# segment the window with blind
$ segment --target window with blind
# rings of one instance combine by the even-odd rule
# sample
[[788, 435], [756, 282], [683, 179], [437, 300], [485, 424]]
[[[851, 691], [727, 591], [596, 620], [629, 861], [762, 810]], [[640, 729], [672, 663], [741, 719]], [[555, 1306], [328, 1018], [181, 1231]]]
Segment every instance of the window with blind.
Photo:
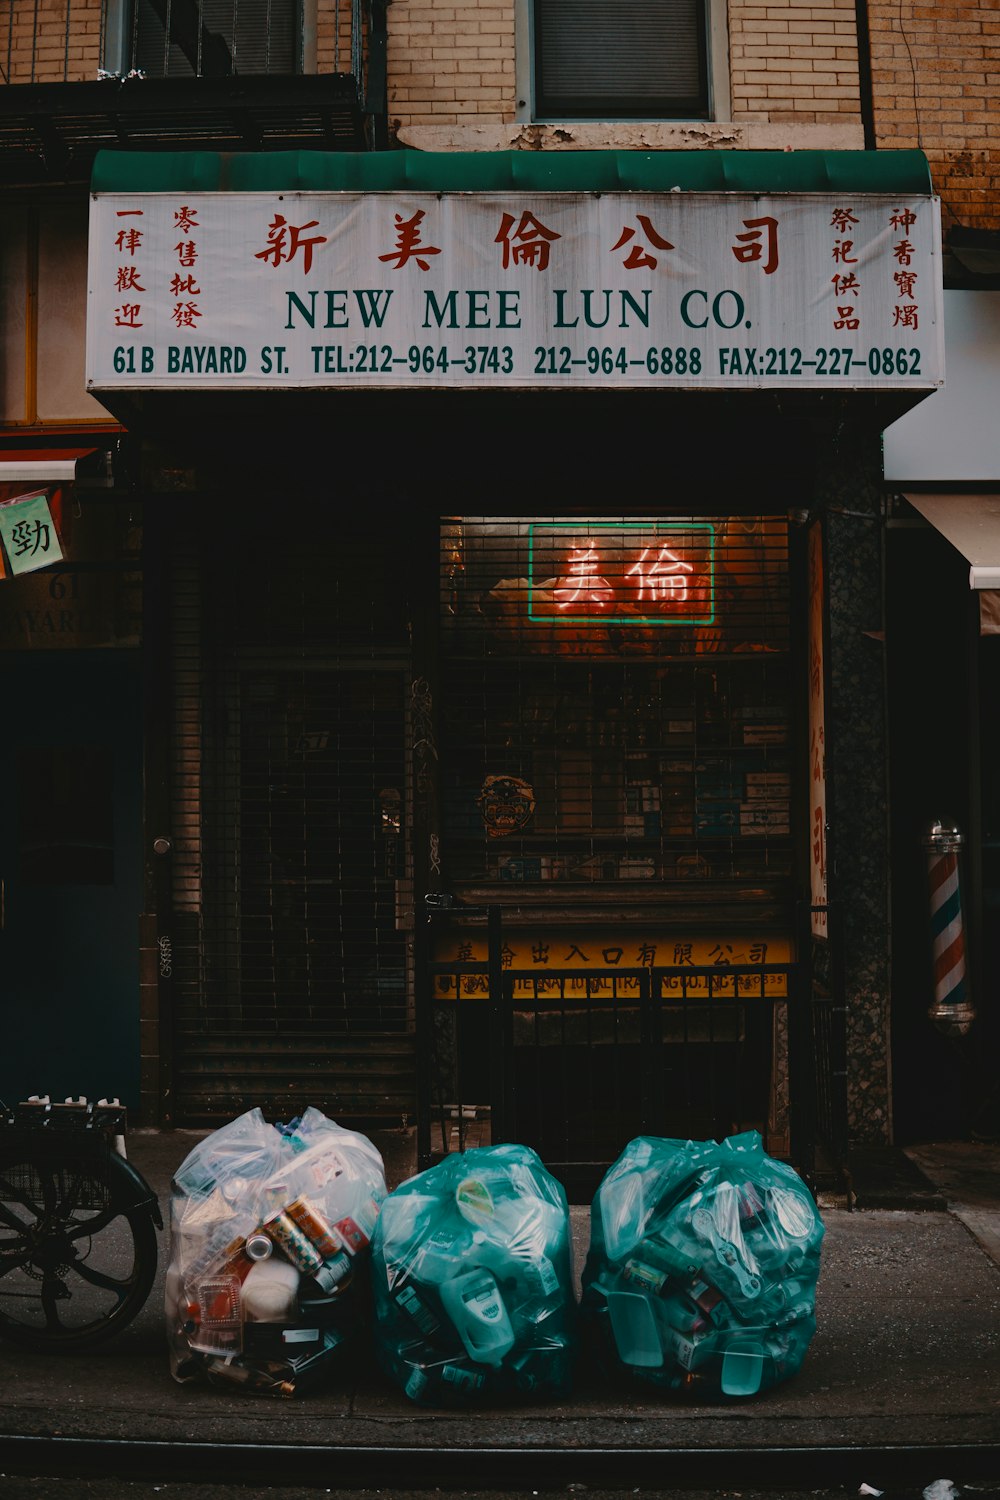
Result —
[[708, 118], [706, 11], [704, 0], [533, 0], [535, 117], [594, 119]]
[[127, 46], [132, 65], [150, 77], [188, 78], [239, 75], [289, 75], [301, 72], [301, 0], [134, 0]]
[[681, 881], [760, 889], [785, 887], [793, 874], [792, 826], [793, 741], [787, 520], [784, 516], [561, 520], [451, 519], [442, 529], [442, 781], [448, 878], [459, 890], [526, 882], [555, 896], [597, 901], [630, 883], [633, 891]]

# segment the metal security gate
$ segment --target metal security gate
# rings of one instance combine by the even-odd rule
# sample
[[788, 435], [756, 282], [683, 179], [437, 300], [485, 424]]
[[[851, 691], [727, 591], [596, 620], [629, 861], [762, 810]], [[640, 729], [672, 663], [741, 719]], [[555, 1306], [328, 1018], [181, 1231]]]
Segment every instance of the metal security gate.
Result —
[[641, 1134], [706, 1140], [757, 1129], [770, 1153], [791, 1161], [807, 1177], [812, 1175], [818, 1122], [809, 1088], [800, 1088], [793, 1109], [787, 1088], [790, 1070], [804, 1080], [828, 1063], [819, 1038], [827, 1020], [817, 1015], [802, 963], [715, 966], [663, 965], [615, 970], [547, 969], [544, 975], [526, 976], [506, 968], [501, 908], [469, 908], [444, 902], [431, 908], [432, 924], [469, 934], [463, 951], [474, 952], [473, 933], [487, 933], [485, 957], [432, 963], [424, 991], [425, 1077], [431, 1082], [427, 1108], [420, 1118], [419, 1151], [425, 1166], [452, 1150], [511, 1139], [533, 1147], [577, 1202], [589, 1199], [601, 1177], [630, 1139]]
[[[545, 1157], [579, 1173], [609, 1163], [637, 1130], [712, 1136], [754, 1126], [778, 1156], [791, 1150], [791, 1053], [802, 991], [800, 911], [806, 847], [804, 635], [792, 628], [796, 554], [787, 512], [754, 515], [717, 509], [721, 493], [694, 512], [449, 518], [441, 523], [439, 720], [441, 832], [440, 883], [456, 900], [452, 930], [437, 924], [426, 984], [434, 1106], [460, 1144], [483, 1103], [494, 1125], [536, 1144]], [[502, 911], [501, 984], [489, 977], [486, 939], [467, 913]]]
[[268, 532], [270, 513], [244, 511], [234, 538], [205, 527], [176, 537], [172, 573], [172, 939], [173, 1087], [175, 1124], [215, 1126], [256, 1105], [274, 1118], [288, 1118], [310, 1104], [348, 1125], [399, 1123], [415, 1110], [414, 1044], [408, 973], [406, 708], [407, 666], [404, 629], [385, 600], [373, 600], [369, 586], [374, 543], [359, 530], [344, 539], [317, 513], [309, 526]]

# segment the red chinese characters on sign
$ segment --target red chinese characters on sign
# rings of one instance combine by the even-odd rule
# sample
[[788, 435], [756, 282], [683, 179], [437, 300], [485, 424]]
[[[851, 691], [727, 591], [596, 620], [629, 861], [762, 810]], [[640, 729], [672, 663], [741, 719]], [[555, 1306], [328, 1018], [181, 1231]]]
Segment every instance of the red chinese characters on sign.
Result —
[[[175, 299], [170, 315], [171, 320], [177, 328], [196, 328], [202, 315], [199, 304], [193, 299], [202, 293], [193, 271], [199, 256], [198, 242], [193, 238], [183, 238], [173, 246], [180, 269], [189, 273], [185, 276], [175, 272], [169, 282], [170, 295]], [[185, 236], [200, 228], [196, 209], [188, 205], [184, 205], [174, 211], [174, 230]]]
[[859, 264], [853, 232], [860, 222], [851, 208], [841, 207], [832, 211], [830, 225], [835, 233], [830, 255], [836, 268], [831, 280], [835, 298], [835, 311], [832, 323], [834, 330], [840, 332], [854, 332], [860, 328], [861, 320], [856, 301], [863, 288], [856, 272], [850, 268]]
[[379, 256], [381, 262], [395, 262], [395, 269], [401, 269], [410, 259], [414, 260], [420, 269], [426, 271], [430, 269], [430, 262], [426, 257], [439, 255], [442, 251], [439, 247], [422, 244], [420, 225], [426, 216], [424, 211], [419, 210], [408, 219], [404, 219], [398, 212], [394, 216], [396, 228], [397, 246], [395, 250]]
[[[114, 236], [114, 246], [119, 255], [129, 257], [128, 261], [118, 264], [115, 270], [115, 291], [120, 292], [142, 292], [146, 289], [139, 283], [140, 269], [135, 263], [135, 257], [141, 250], [145, 236], [144, 229], [135, 225], [121, 225]], [[123, 302], [114, 309], [114, 326], [132, 329], [142, 328], [141, 302]], [[116, 210], [116, 219], [143, 218], [143, 210], [139, 209]]]
[[[645, 245], [637, 242], [630, 249], [623, 263], [625, 269], [649, 268], [654, 270], [659, 261]], [[639, 213], [635, 216], [648, 244], [661, 251], [669, 251], [674, 249], [673, 244], [660, 235], [647, 215]], [[623, 226], [619, 239], [612, 248], [612, 252], [621, 249], [636, 236], [636, 229], [630, 226]]]
[[772, 217], [766, 216], [742, 221], [746, 232], [736, 235], [736, 244], [732, 246], [732, 254], [741, 263], [762, 263], [762, 272], [767, 275], [773, 274], [779, 266], [778, 233], [778, 220]]
[[[838, 331], [857, 331], [861, 325], [861, 314], [858, 300], [862, 291], [862, 284], [856, 272], [850, 268], [860, 263], [852, 230], [860, 223], [852, 209], [844, 207], [833, 210], [830, 223], [836, 234], [831, 247], [831, 258], [835, 265], [835, 273], [831, 278], [834, 300], [832, 327]], [[918, 275], [910, 268], [916, 249], [908, 234], [917, 222], [917, 213], [911, 209], [898, 209], [890, 213], [888, 221], [890, 229], [903, 232], [890, 252], [898, 267], [892, 278], [899, 304], [892, 309], [892, 326], [916, 329], [919, 325], [919, 307], [915, 300]]]
[[515, 225], [514, 215], [504, 213], [494, 242], [503, 245], [502, 262], [504, 269], [517, 264], [532, 265], [537, 271], [543, 271], [548, 267], [552, 242], [562, 237], [545, 226], [530, 212], [524, 211]]
[[304, 226], [291, 225], [282, 214], [276, 212], [267, 232], [268, 245], [254, 254], [256, 259], [271, 263], [274, 268], [293, 261], [301, 251], [304, 274], [312, 269], [314, 246], [328, 242], [325, 235], [308, 235], [305, 231], [318, 227], [318, 220], [310, 220]]

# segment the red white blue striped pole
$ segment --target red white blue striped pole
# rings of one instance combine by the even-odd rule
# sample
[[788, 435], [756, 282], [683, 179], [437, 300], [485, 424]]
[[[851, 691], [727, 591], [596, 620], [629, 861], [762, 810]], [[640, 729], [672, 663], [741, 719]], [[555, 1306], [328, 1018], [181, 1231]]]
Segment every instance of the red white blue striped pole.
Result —
[[926, 851], [932, 951], [934, 999], [927, 1013], [938, 1028], [949, 1035], [965, 1036], [975, 1019], [975, 1010], [970, 1001], [962, 904], [960, 853], [965, 839], [955, 824], [947, 820], [935, 820], [929, 827], [922, 841]]

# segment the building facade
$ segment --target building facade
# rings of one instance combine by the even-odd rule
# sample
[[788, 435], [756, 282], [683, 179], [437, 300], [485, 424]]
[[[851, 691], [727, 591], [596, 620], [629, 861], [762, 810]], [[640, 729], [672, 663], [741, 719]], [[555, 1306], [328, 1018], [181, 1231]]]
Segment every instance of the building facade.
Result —
[[[58, 554], [6, 555], [1, 662], [10, 706], [6, 772], [21, 811], [6, 826], [9, 1047], [1, 1092], [118, 1092], [148, 1123], [214, 1125], [257, 1102], [279, 1115], [310, 1101], [345, 1122], [417, 1121], [426, 1159], [480, 1117], [569, 1172], [607, 1162], [637, 1132], [708, 1135], [760, 1127], [771, 1149], [816, 1172], [842, 1165], [852, 1147], [890, 1143], [899, 1101], [912, 1139], [935, 1032], [925, 1013], [933, 972], [923, 892], [900, 899], [891, 712], [901, 678], [886, 665], [888, 498], [882, 434], [939, 396], [949, 234], [990, 232], [997, 157], [967, 95], [996, 65], [996, 27], [980, 7], [958, 6], [942, 36], [936, 7], [668, 3], [599, 16], [571, 4], [195, 7], [105, 4], [0, 8], [0, 159], [10, 211], [2, 232], [4, 490]], [[899, 927], [913, 921], [902, 982]], [[966, 1128], [956, 1105], [941, 1128]]]

